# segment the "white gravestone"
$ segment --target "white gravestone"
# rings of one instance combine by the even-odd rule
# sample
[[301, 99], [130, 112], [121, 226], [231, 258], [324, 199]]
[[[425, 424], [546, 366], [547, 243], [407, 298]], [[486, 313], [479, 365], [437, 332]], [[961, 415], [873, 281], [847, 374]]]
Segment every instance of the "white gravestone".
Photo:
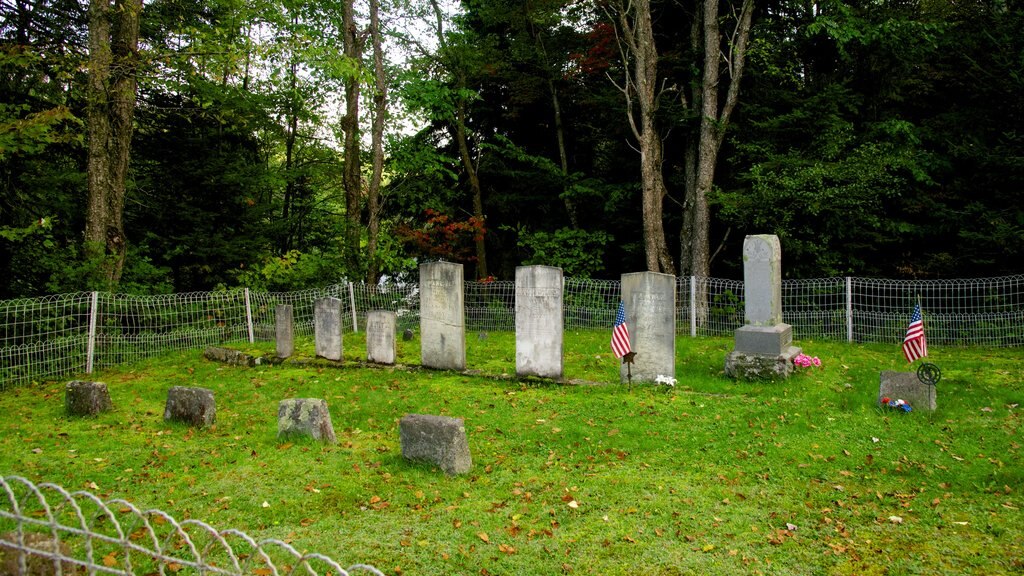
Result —
[[316, 356], [331, 360], [338, 361], [342, 360], [343, 352], [342, 322], [343, 302], [339, 298], [328, 297], [315, 300], [314, 305], [314, 316], [315, 350]]
[[289, 358], [294, 352], [294, 336], [293, 305], [280, 304], [275, 307], [275, 332], [276, 354], [278, 358]]
[[727, 356], [725, 370], [727, 375], [747, 379], [787, 377], [793, 372], [792, 359], [800, 353], [800, 349], [792, 346], [792, 326], [782, 322], [781, 268], [781, 247], [778, 237], [773, 235], [752, 235], [746, 237], [743, 246], [745, 324], [735, 332], [735, 349]]
[[[621, 276], [622, 299], [625, 305], [626, 321], [629, 330], [632, 350], [636, 355], [630, 371], [634, 381], [656, 382], [658, 376], [675, 377], [676, 276], [652, 272], [627, 273]], [[620, 366], [620, 380], [624, 383], [628, 381], [627, 365]]]
[[433, 262], [420, 265], [420, 315], [421, 363], [426, 367], [449, 370], [464, 370], [466, 366], [465, 345], [464, 296], [463, 269], [462, 264], [445, 262]]
[[395, 312], [383, 310], [373, 310], [368, 313], [366, 325], [366, 338], [367, 360], [369, 362], [384, 364], [394, 364], [396, 360], [396, 332], [397, 320]]
[[516, 372], [518, 376], [535, 376], [560, 379], [563, 373], [563, 273], [560, 268], [544, 266], [521, 266], [516, 268], [515, 302]]

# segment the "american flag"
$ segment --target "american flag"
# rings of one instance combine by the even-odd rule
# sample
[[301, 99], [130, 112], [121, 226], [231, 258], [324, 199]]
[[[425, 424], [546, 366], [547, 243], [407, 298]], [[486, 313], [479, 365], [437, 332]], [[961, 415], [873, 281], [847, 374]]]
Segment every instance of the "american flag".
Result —
[[631, 346], [628, 328], [625, 319], [625, 312], [624, 303], [620, 301], [618, 307], [611, 339], [611, 349], [617, 358], [621, 358], [625, 355], [631, 352]]
[[902, 347], [904, 355], [908, 362], [912, 363], [917, 359], [927, 356], [927, 348], [920, 304], [916, 304], [914, 309], [911, 318]]

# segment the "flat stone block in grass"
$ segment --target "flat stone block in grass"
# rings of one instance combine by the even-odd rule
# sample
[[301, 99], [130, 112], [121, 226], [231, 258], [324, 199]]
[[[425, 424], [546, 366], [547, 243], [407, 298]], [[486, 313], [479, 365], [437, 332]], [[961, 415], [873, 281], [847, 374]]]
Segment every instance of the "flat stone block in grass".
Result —
[[[66, 543], [55, 539], [49, 534], [26, 532], [22, 534], [20, 545], [18, 533], [14, 532], [0, 533], [0, 540], [12, 547], [0, 543], [0, 575], [14, 575], [23, 574], [35, 576], [47, 576], [58, 574], [57, 562], [60, 566], [60, 573], [64, 575], [75, 575], [82, 574], [84, 570], [74, 563], [66, 559], [75, 558], [74, 553]], [[25, 554], [25, 572], [21, 570], [19, 561], [20, 551], [12, 546], [18, 546], [35, 551]], [[57, 556], [56, 562], [52, 557]]]
[[66, 385], [65, 404], [67, 413], [72, 416], [92, 416], [112, 409], [112, 404], [107, 386], [104, 382], [82, 381], [71, 381]]
[[229, 364], [234, 365], [252, 367], [260, 363], [260, 359], [243, 353], [237, 350], [227, 348], [210, 346], [206, 348], [203, 354], [206, 359]]
[[293, 398], [283, 400], [279, 403], [278, 416], [278, 437], [299, 436], [308, 436], [320, 441], [333, 444], [337, 442], [326, 400], [311, 398]]
[[883, 371], [880, 374], [880, 382], [879, 393], [877, 401], [880, 402], [883, 397], [888, 397], [894, 400], [901, 399], [909, 403], [913, 410], [921, 410], [934, 411], [936, 407], [936, 386], [922, 383], [915, 372]]
[[215, 422], [216, 410], [214, 395], [212, 391], [204, 388], [175, 386], [169, 390], [165, 407], [164, 420], [184, 422], [191, 426], [200, 428], [210, 426]]
[[463, 420], [459, 418], [454, 418], [434, 415], [408, 414], [400, 420], [400, 439], [402, 454], [406, 459], [431, 463], [436, 465], [448, 475], [464, 474], [470, 470], [472, 462]]

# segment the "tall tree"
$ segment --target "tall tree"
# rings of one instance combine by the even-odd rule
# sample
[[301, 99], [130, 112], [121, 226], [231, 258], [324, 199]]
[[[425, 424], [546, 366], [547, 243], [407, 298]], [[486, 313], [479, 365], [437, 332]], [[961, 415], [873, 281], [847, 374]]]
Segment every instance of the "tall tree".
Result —
[[137, 74], [139, 66], [139, 26], [142, 0], [89, 0], [89, 70], [87, 123], [89, 144], [88, 167], [89, 195], [85, 232], [88, 254], [104, 258], [100, 278], [110, 289], [117, 285], [122, 273], [127, 252], [127, 239], [124, 232], [123, 217], [135, 108], [138, 86]]
[[363, 40], [359, 32], [355, 16], [354, 0], [343, 0], [343, 42], [345, 58], [356, 67], [355, 71], [346, 75], [344, 81], [345, 103], [345, 114], [342, 118], [341, 126], [344, 133], [343, 156], [343, 179], [346, 202], [346, 248], [347, 258], [351, 271], [358, 268], [360, 238], [361, 234], [360, 202], [362, 194], [362, 183], [359, 128], [360, 73], [357, 68], [361, 60]]
[[373, 55], [374, 84], [373, 97], [373, 111], [371, 133], [371, 173], [367, 193], [367, 282], [371, 285], [375, 285], [379, 277], [379, 267], [377, 252], [381, 213], [380, 200], [384, 158], [383, 142], [385, 122], [387, 118], [387, 79], [384, 66], [384, 56], [379, 8], [380, 0], [369, 0], [369, 30]]

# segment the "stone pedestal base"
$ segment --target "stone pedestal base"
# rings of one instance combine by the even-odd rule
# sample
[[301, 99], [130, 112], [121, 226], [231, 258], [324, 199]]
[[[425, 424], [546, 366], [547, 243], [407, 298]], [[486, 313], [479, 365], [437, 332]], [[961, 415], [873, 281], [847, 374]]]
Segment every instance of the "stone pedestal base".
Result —
[[775, 380], [788, 378], [794, 370], [793, 358], [801, 353], [801, 348], [789, 346], [779, 354], [759, 354], [735, 350], [725, 357], [725, 374], [733, 378], [748, 380]]
[[878, 399], [879, 403], [884, 396], [894, 400], [901, 399], [909, 403], [913, 410], [921, 410], [934, 411], [936, 407], [936, 386], [922, 383], [915, 372], [881, 371], [880, 376], [880, 385]]

